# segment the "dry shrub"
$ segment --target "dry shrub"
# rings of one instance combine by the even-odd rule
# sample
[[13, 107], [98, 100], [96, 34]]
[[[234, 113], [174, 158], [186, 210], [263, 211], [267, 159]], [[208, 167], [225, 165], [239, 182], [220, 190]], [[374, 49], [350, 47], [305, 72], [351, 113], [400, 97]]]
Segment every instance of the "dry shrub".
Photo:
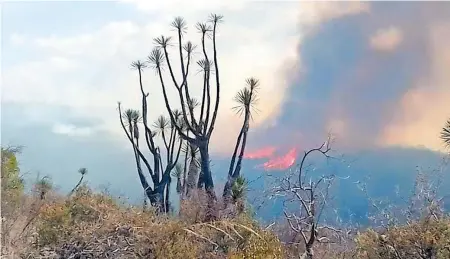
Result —
[[[355, 250], [355, 245], [353, 231], [349, 231], [343, 227], [341, 232], [337, 233], [323, 229], [319, 231], [319, 236], [326, 236], [330, 238], [330, 240], [326, 242], [317, 242], [314, 247], [314, 259], [341, 259], [354, 258]], [[285, 258], [299, 258], [299, 255], [304, 254], [305, 248], [304, 242], [301, 234], [294, 231], [284, 219], [277, 219], [279, 220], [271, 224], [270, 230], [277, 235], [282, 243], [285, 251]], [[307, 231], [306, 233], [307, 237], [309, 234]]]
[[28, 239], [32, 236], [35, 219], [39, 214], [41, 207], [47, 203], [60, 198], [54, 191], [49, 177], [37, 177], [36, 181], [32, 184], [32, 192], [28, 194], [25, 190], [25, 183], [21, 176], [16, 154], [20, 152], [20, 148], [9, 147], [5, 148], [1, 147], [1, 190], [2, 198], [1, 202], [2, 230], [1, 236], [2, 242], [2, 256], [9, 258], [17, 258], [17, 252], [26, 247]]
[[208, 198], [204, 191], [196, 190], [192, 190], [190, 194], [189, 198], [182, 199], [180, 202], [180, 208], [179, 217], [181, 221], [192, 224], [203, 222], [206, 220], [208, 213], [208, 205], [207, 207]]
[[2, 197], [1, 202], [1, 222], [2, 226], [1, 231], [2, 251], [2, 255], [7, 253], [6, 249], [10, 247], [11, 239], [15, 236], [17, 219], [22, 209], [22, 205], [26, 203], [26, 200], [23, 194], [24, 186], [23, 180], [20, 176], [20, 170], [18, 166], [18, 162], [16, 157], [16, 153], [20, 152], [20, 148], [5, 148], [1, 147], [1, 193]]
[[[111, 198], [102, 194], [95, 194], [87, 190], [77, 192], [73, 197], [65, 201], [59, 201], [43, 206], [36, 225], [36, 238], [27, 249], [21, 250], [23, 258], [29, 256], [33, 258], [44, 256], [48, 258], [214, 258], [283, 258], [282, 246], [276, 237], [271, 233], [260, 229], [256, 222], [244, 215], [230, 220], [225, 219], [209, 222], [201, 222], [201, 216], [187, 220], [175, 219], [149, 212], [144, 212], [140, 209], [119, 205]], [[192, 208], [192, 212], [197, 212], [199, 216], [205, 214], [201, 208]]]
[[204, 190], [192, 190], [189, 198], [182, 199], [180, 202], [180, 208], [179, 217], [182, 221], [190, 223], [197, 223], [201, 222], [210, 221], [211, 216], [216, 220], [227, 219], [227, 220], [235, 218], [241, 214], [245, 214], [251, 217], [251, 210], [244, 205], [237, 203], [228, 203], [226, 207], [223, 200], [219, 198], [214, 204], [211, 204], [207, 195]]
[[368, 230], [358, 236], [356, 240], [358, 247], [358, 258], [407, 258], [411, 259], [420, 258], [424, 258], [445, 259], [450, 258], [450, 217], [440, 219], [428, 218], [411, 224], [393, 227], [385, 231]]

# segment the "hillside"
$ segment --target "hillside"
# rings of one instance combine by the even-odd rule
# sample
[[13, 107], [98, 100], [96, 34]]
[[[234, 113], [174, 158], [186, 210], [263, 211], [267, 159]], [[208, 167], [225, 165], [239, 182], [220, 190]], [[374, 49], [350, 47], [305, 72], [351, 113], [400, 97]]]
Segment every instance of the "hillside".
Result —
[[15, 1], [2, 4], [2, 68], [1, 137], [1, 258], [102, 259], [226, 259], [450, 259], [450, 96], [450, 47], [450, 4], [427, 2], [418, 3], [279, 1], [178, 1], [121, 0], [117, 1]]
[[[52, 183], [44, 178], [34, 182], [32, 192], [27, 194], [23, 192], [23, 182], [18, 181], [20, 170], [14, 152], [2, 148], [2, 214], [3, 218], [2, 253], [10, 258], [184, 258], [296, 258], [303, 248], [292, 241], [299, 238], [278, 215], [274, 223], [267, 226], [255, 220], [252, 208], [255, 204], [248, 203], [242, 212], [238, 205], [225, 210], [219, 206], [215, 209], [222, 212], [213, 221], [206, 219], [209, 209], [201, 205], [206, 197], [199, 194], [196, 198], [182, 201], [182, 210], [171, 216], [160, 215], [151, 208], [133, 207], [106, 193], [95, 192], [82, 184], [70, 198], [52, 190]], [[410, 258], [432, 258], [443, 259], [449, 257], [450, 223], [447, 215], [431, 204], [417, 207], [421, 211], [405, 225], [399, 221], [386, 229], [374, 222], [365, 227], [348, 224], [333, 225], [340, 231], [335, 233], [323, 229], [319, 234], [333, 242], [318, 243], [315, 248], [315, 258], [377, 258], [381, 259], [393, 253], [399, 253]], [[414, 248], [419, 244], [424, 249], [422, 254]], [[388, 239], [389, 243], [377, 243], [379, 238]], [[276, 205], [270, 215], [271, 219], [276, 217]], [[428, 254], [433, 257], [421, 257]], [[390, 249], [397, 246], [395, 251]]]

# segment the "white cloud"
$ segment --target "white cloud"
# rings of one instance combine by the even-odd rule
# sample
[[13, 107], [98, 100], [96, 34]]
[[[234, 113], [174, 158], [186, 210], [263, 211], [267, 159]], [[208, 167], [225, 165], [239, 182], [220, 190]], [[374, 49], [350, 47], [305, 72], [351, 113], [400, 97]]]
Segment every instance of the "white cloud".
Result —
[[380, 51], [391, 51], [397, 48], [401, 43], [403, 39], [403, 34], [401, 30], [399, 28], [391, 26], [391, 27], [386, 28], [378, 30], [375, 34], [370, 37], [370, 46], [374, 49]]
[[186, 10], [205, 11], [209, 12], [220, 9], [228, 9], [237, 10], [242, 8], [246, 3], [246, 1], [242, 1], [232, 0], [228, 1], [214, 0], [209, 1], [201, 0], [184, 1], [182, 0], [158, 1], [157, 2], [144, 0], [120, 0], [120, 2], [131, 4], [135, 5], [138, 9], [142, 11], [149, 12], [155, 11], [162, 12], [185, 11]]
[[299, 4], [300, 9], [299, 14], [299, 22], [303, 25], [316, 25], [326, 21], [330, 20], [344, 16], [356, 14], [361, 13], [366, 13], [370, 11], [370, 4], [366, 2], [354, 1], [343, 2], [335, 1], [328, 2], [326, 1], [300, 1]]
[[94, 132], [92, 128], [88, 127], [78, 127], [74, 125], [70, 124], [64, 124], [56, 123], [52, 128], [52, 132], [56, 134], [66, 135], [74, 137], [83, 137], [90, 136]]
[[[221, 99], [220, 110], [214, 137], [214, 151], [227, 151], [233, 144], [242, 120], [231, 111], [233, 95], [243, 86], [246, 78], [252, 76], [260, 79], [261, 84], [259, 112], [254, 125], [258, 126], [277, 115], [288, 83], [286, 79], [292, 68], [299, 65], [298, 49], [302, 29], [326, 20], [367, 10], [366, 4], [347, 4], [329, 3], [330, 7], [325, 4], [313, 4], [305, 2], [275, 2], [215, 1], [206, 3], [198, 1], [189, 2], [189, 7], [185, 6], [185, 1], [167, 1], [160, 5], [144, 1], [130, 0], [125, 2], [134, 4], [140, 11], [156, 13], [148, 16], [150, 20], [112, 20], [97, 30], [85, 33], [65, 36], [53, 35], [44, 35], [33, 39], [23, 46], [45, 55], [43, 59], [25, 61], [12, 67], [4, 67], [4, 101], [19, 102], [25, 105], [34, 103], [69, 107], [79, 116], [97, 120], [100, 129], [124, 136], [118, 124], [116, 102], [120, 100], [124, 107], [139, 108], [140, 96], [136, 72], [129, 69], [129, 64], [136, 59], [145, 59], [152, 48], [152, 39], [162, 34], [173, 33], [169, 25], [171, 19], [176, 15], [185, 17], [189, 25], [189, 30], [185, 38], [199, 44], [199, 35], [194, 28], [195, 22], [207, 20], [209, 13], [219, 10], [226, 20], [220, 25], [218, 39], [219, 64], [221, 71]], [[158, 80], [153, 71], [147, 70], [144, 75], [144, 84], [150, 95], [149, 120], [153, 120], [160, 114], [166, 112]], [[190, 86], [201, 85], [201, 75], [191, 78]], [[178, 103], [173, 88], [169, 94], [172, 104]], [[200, 87], [192, 92], [200, 99]], [[310, 18], [305, 18], [307, 13], [311, 13]], [[176, 68], [179, 62], [174, 61]]]
[[10, 42], [14, 45], [23, 45], [26, 41], [27, 40], [25, 36], [20, 34], [15, 33], [10, 36]]

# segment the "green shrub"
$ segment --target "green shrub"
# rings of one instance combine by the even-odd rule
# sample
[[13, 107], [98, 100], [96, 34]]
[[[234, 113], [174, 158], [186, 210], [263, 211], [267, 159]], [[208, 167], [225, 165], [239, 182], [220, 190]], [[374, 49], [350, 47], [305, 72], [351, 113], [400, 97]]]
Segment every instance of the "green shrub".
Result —
[[18, 166], [18, 162], [16, 156], [18, 150], [10, 148], [6, 149], [1, 147], [1, 177], [2, 199], [2, 214], [4, 214], [7, 206], [11, 207], [15, 205], [19, 202], [20, 198], [23, 194], [24, 186], [24, 182], [20, 175], [20, 170]]

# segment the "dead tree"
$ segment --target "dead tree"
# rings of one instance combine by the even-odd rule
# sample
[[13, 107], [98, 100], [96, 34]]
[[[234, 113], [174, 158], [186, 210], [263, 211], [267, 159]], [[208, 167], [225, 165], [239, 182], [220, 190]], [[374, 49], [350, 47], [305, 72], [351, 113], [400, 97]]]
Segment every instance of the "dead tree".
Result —
[[368, 214], [368, 218], [373, 228], [381, 232], [388, 231], [398, 226], [405, 224], [409, 226], [424, 219], [429, 218], [436, 220], [441, 219], [445, 215], [444, 208], [444, 202], [446, 198], [450, 197], [449, 195], [445, 196], [441, 196], [441, 190], [443, 186], [443, 177], [449, 162], [448, 158], [444, 158], [438, 168], [430, 170], [424, 170], [417, 166], [416, 177], [411, 192], [408, 196], [404, 197], [400, 194], [400, 187], [397, 187], [395, 198], [399, 201], [393, 203], [392, 199], [375, 198], [370, 195], [367, 182], [370, 182], [370, 177], [366, 177], [365, 181], [358, 181], [356, 184], [358, 188], [366, 198], [370, 207]]
[[[317, 178], [317, 180], [312, 180], [312, 176], [307, 182], [306, 177], [306, 170], [305, 161], [312, 153], [318, 153], [326, 158], [330, 158], [329, 153], [331, 149], [330, 144], [330, 138], [320, 146], [309, 150], [305, 152], [298, 167], [285, 177], [281, 179], [279, 186], [274, 187], [272, 191], [275, 196], [280, 196], [284, 197], [284, 215], [292, 231], [301, 236], [302, 242], [297, 244], [305, 247], [304, 251], [299, 257], [303, 259], [312, 259], [314, 255], [314, 246], [318, 243], [326, 243], [335, 242], [333, 236], [339, 237], [340, 234], [345, 234], [341, 230], [325, 225], [320, 221], [326, 205], [330, 198], [330, 189], [336, 178], [335, 174], [324, 175]], [[292, 211], [287, 204], [293, 202], [295, 207]]]
[[374, 242], [370, 243], [371, 247], [365, 247], [361, 252], [368, 253], [366, 258], [424, 258], [428, 259], [439, 258], [440, 253], [444, 258], [450, 251], [450, 246], [442, 246], [441, 243], [448, 243], [445, 236], [446, 235], [429, 237], [429, 233], [435, 233], [441, 229], [436, 224], [446, 219], [445, 206], [445, 201], [449, 196], [443, 196], [442, 193], [444, 185], [443, 178], [448, 165], [448, 161], [446, 157], [438, 168], [424, 171], [418, 167], [417, 174], [412, 188], [410, 194], [403, 197], [398, 186], [395, 199], [394, 201], [391, 196], [390, 199], [372, 198], [369, 193], [366, 182], [358, 182], [357, 185], [367, 198], [370, 209], [368, 213], [368, 218], [371, 222], [371, 227], [376, 233], [371, 237]]

